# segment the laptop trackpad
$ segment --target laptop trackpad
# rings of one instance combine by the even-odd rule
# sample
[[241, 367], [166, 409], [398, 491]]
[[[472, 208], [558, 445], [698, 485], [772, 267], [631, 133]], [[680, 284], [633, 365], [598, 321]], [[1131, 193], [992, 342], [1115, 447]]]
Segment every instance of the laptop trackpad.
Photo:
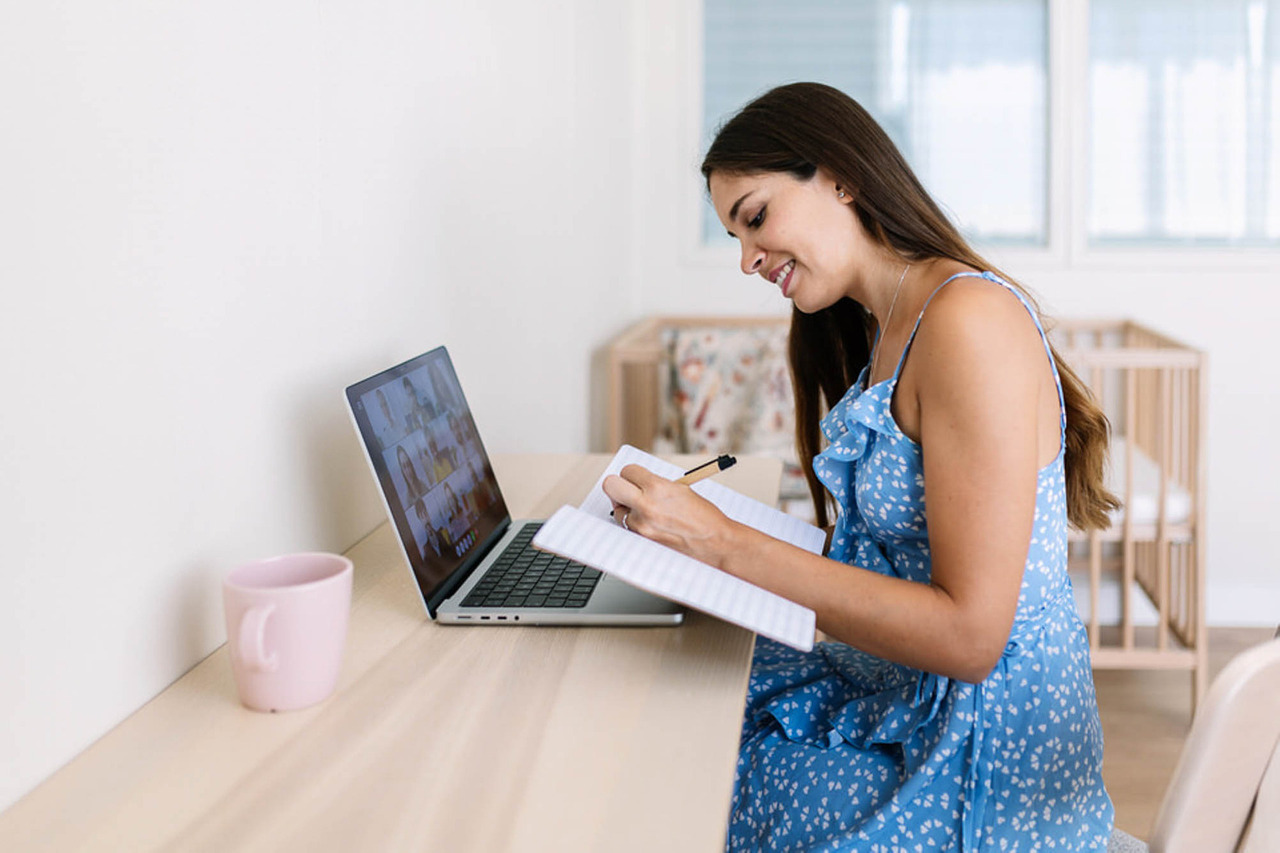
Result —
[[680, 605], [639, 589], [608, 574], [603, 574], [586, 607], [589, 612], [611, 612], [668, 614], [683, 612]]

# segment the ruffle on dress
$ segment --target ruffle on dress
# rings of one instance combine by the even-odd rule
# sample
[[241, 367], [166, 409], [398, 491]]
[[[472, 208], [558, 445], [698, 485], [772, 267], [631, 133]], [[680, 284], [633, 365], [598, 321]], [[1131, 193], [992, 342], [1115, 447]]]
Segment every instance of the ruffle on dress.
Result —
[[884, 413], [889, 410], [889, 401], [895, 382], [885, 381], [862, 391], [866, 371], [865, 367], [858, 380], [821, 421], [820, 425], [829, 445], [814, 458], [814, 469], [819, 480], [835, 498], [839, 513], [828, 558], [895, 577], [907, 577], [896, 570], [885, 548], [873, 538], [856, 502], [849, 499], [854, 483], [854, 472], [871, 450], [875, 433], [897, 436], [896, 425], [887, 422]]

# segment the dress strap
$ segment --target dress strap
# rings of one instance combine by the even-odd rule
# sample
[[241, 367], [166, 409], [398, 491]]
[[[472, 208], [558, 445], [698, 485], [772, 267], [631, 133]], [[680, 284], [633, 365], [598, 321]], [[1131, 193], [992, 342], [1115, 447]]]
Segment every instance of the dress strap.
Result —
[[908, 353], [913, 343], [926, 310], [934, 297], [949, 283], [960, 277], [986, 277], [983, 273], [969, 272], [962, 272], [953, 275], [937, 286], [928, 297], [921, 309], [906, 343], [901, 353], [893, 374], [894, 385], [898, 379], [903, 368]]
[[963, 272], [952, 275], [934, 289], [923, 305], [910, 335], [897, 363], [893, 376], [895, 386], [926, 310], [934, 297], [948, 284], [958, 278], [965, 277], [981, 278], [1003, 286], [1013, 294], [1028, 312], [1039, 333], [1052, 370], [1059, 401], [1061, 439], [1065, 448], [1066, 415], [1065, 402], [1061, 380], [1048, 338], [1038, 314], [1018, 289], [990, 271], [981, 272]]

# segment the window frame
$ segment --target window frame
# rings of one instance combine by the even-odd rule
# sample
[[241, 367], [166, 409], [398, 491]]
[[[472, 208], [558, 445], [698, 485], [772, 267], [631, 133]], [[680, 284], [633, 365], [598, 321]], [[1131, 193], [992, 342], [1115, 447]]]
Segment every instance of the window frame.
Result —
[[[1089, 0], [1048, 0], [1048, 96], [1046, 244], [1040, 247], [999, 246], [975, 241], [975, 249], [1001, 267], [1028, 272], [1048, 270], [1125, 270], [1144, 271], [1271, 270], [1280, 258], [1280, 246], [1231, 247], [1150, 245], [1098, 246], [1089, 244], [1087, 228], [1089, 174], [1087, 122], [1089, 113]], [[682, 137], [687, 147], [686, 162], [700, 163], [704, 82], [703, 73], [704, 15], [702, 2], [681, 4], [690, 14], [684, 30], [693, 36], [686, 68], [694, 84], [681, 111], [685, 128]], [[694, 268], [721, 268], [740, 253], [733, 247], [704, 245], [701, 233], [701, 206], [708, 204], [701, 183], [695, 180], [681, 206], [682, 233], [688, 237], [683, 253], [685, 263]]]

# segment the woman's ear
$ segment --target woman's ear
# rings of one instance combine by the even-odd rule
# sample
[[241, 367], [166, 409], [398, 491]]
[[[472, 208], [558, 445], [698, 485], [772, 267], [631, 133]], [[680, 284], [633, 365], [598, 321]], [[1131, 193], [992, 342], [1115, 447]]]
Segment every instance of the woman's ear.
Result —
[[843, 204], [852, 204], [855, 194], [852, 189], [837, 181], [834, 176], [819, 166], [815, 177], [825, 185], [827, 189], [833, 193], [838, 201]]

